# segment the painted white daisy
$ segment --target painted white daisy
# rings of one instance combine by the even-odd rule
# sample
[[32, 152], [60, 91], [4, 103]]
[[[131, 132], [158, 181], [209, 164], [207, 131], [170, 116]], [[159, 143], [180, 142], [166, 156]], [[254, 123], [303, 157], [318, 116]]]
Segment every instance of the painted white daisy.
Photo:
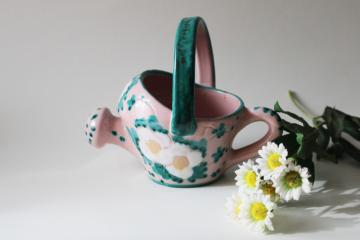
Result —
[[162, 161], [165, 165], [168, 171], [175, 176], [185, 179], [191, 177], [193, 173], [193, 167], [199, 165], [203, 160], [203, 158], [200, 151], [190, 149], [188, 146], [181, 144], [173, 142], [170, 147], [166, 150], [164, 155], [162, 157]]
[[166, 162], [165, 155], [165, 151], [170, 145], [171, 141], [168, 135], [162, 133], [156, 132], [146, 128], [138, 128], [137, 132], [139, 137], [139, 146], [143, 154], [148, 158], [153, 161], [157, 162], [162, 163]]
[[285, 201], [289, 201], [293, 199], [298, 201], [302, 192], [310, 193], [311, 189], [311, 184], [309, 180], [310, 175], [307, 168], [302, 168], [298, 165], [290, 164], [286, 169], [285, 168], [278, 178], [275, 179], [276, 191]]
[[226, 205], [225, 204], [228, 213], [231, 218], [238, 220], [240, 219], [241, 206], [243, 201], [242, 199], [242, 195], [238, 192], [236, 193], [234, 193], [231, 197], [227, 198]]
[[272, 179], [270, 178], [277, 175], [286, 167], [287, 163], [291, 160], [286, 159], [288, 153], [286, 149], [283, 145], [283, 144], [278, 145], [272, 142], [268, 142], [267, 145], [262, 147], [258, 152], [260, 156], [260, 158], [256, 159], [256, 161], [259, 165], [261, 172], [265, 179]]
[[240, 217], [242, 221], [250, 227], [250, 229], [260, 232], [264, 232], [265, 229], [273, 231], [273, 225], [271, 219], [274, 215], [273, 212], [276, 206], [270, 199], [269, 197], [260, 193], [255, 193], [248, 196], [248, 198], [244, 198], [243, 204], [241, 206]]
[[251, 193], [257, 190], [260, 179], [257, 166], [255, 164], [252, 160], [248, 160], [248, 161], [242, 163], [236, 171], [235, 170], [236, 175], [235, 179], [236, 181], [236, 185], [239, 186], [239, 191], [247, 193]]

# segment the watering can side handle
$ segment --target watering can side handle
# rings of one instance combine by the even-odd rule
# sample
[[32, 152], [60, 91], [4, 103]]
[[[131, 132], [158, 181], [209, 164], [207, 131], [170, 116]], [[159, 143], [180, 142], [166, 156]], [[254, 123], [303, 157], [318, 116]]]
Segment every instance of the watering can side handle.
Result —
[[174, 135], [182, 136], [191, 135], [196, 131], [196, 123], [194, 115], [194, 96], [195, 74], [195, 58], [196, 52], [199, 68], [199, 84], [215, 87], [215, 75], [213, 54], [209, 34], [205, 23], [203, 19], [199, 17], [190, 17], [182, 19], [177, 29], [174, 47], [173, 89], [172, 90], [172, 107], [171, 130]]
[[268, 108], [262, 107], [257, 107], [252, 111], [246, 108], [242, 119], [240, 120], [245, 122], [242, 127], [237, 131], [239, 131], [250, 124], [256, 122], [261, 121], [265, 122], [268, 126], [268, 130], [266, 134], [262, 138], [257, 141], [239, 149], [230, 149], [230, 155], [228, 159], [225, 163], [225, 169], [227, 169], [246, 160], [256, 157], [259, 149], [268, 142], [273, 140], [282, 134], [282, 132], [280, 129], [280, 118], [278, 114], [272, 110]]

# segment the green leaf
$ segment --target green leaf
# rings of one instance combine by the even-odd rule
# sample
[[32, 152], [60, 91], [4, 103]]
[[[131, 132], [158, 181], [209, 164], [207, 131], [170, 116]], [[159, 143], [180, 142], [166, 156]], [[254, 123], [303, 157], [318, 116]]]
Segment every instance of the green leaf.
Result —
[[317, 144], [322, 148], [326, 150], [329, 144], [330, 138], [330, 136], [326, 129], [322, 126], [321, 125], [318, 129], [318, 133], [319, 133], [317, 140]]
[[302, 144], [302, 143], [304, 136], [302, 133], [296, 133], [296, 140], [298, 144]]
[[326, 107], [324, 112], [323, 115], [322, 115], [324, 119], [329, 133], [334, 142], [335, 141], [341, 137], [341, 132], [343, 131], [344, 125], [345, 114], [344, 114], [341, 112], [335, 110], [334, 108]]
[[296, 135], [292, 133], [288, 134], [280, 136], [274, 140], [275, 143], [279, 145], [281, 142], [287, 150], [290, 157], [294, 155], [297, 151], [299, 147], [300, 146], [296, 140]]
[[344, 124], [344, 132], [348, 133], [350, 135], [355, 139], [359, 141], [360, 141], [360, 123], [359, 121], [359, 125], [353, 117], [345, 117]]
[[360, 150], [358, 149], [346, 140], [342, 138], [339, 140], [345, 152], [353, 158], [358, 161], [360, 161]]
[[280, 128], [288, 133], [273, 140], [278, 144], [283, 143], [288, 150], [289, 156], [295, 159], [296, 163], [303, 167], [307, 167], [311, 175], [311, 181], [313, 182], [315, 178], [315, 168], [313, 160], [314, 153], [318, 159], [326, 159], [335, 162], [345, 153], [357, 160], [360, 161], [360, 149], [341, 137], [343, 133], [347, 133], [356, 140], [360, 141], [360, 118], [349, 115], [334, 108], [326, 107], [322, 115], [313, 118], [314, 127], [310, 126], [304, 119], [293, 113], [283, 110], [277, 101], [274, 106], [274, 110], [279, 113], [282, 113], [298, 121], [296, 124], [289, 120], [287, 121], [283, 119], [280, 120]]
[[301, 117], [293, 113], [288, 111], [284, 111], [280, 106], [278, 102], [276, 102], [274, 106], [274, 111], [276, 111], [276, 112], [285, 114], [297, 120], [303, 124], [303, 125], [307, 127], [308, 126], [310, 125]]
[[281, 120], [281, 125], [282, 129], [288, 132], [299, 133], [305, 132], [304, 131], [304, 127], [300, 125], [295, 123], [291, 123], [287, 121], [283, 120]]
[[276, 103], [274, 105], [274, 111], [278, 112], [282, 112], [283, 110], [280, 106], [279, 102], [277, 100]]
[[335, 142], [333, 145], [328, 148], [327, 153], [331, 155], [335, 156], [335, 159], [331, 159], [329, 160], [333, 160], [333, 162], [338, 163], [337, 158], [341, 157], [344, 152], [344, 148], [339, 142]]
[[317, 130], [314, 128], [312, 132], [308, 133], [307, 134], [303, 136], [302, 141], [298, 150], [297, 155], [301, 158], [305, 159], [312, 158], [312, 153], [316, 152], [317, 148], [316, 140], [317, 138]]
[[[339, 130], [334, 132], [339, 132], [344, 131], [348, 133], [350, 135], [357, 140], [360, 140], [360, 118], [358, 117], [352, 116], [345, 113], [334, 108], [326, 107], [323, 116], [328, 126], [330, 126], [334, 128]], [[331, 130], [335, 130], [333, 129], [328, 129]]]

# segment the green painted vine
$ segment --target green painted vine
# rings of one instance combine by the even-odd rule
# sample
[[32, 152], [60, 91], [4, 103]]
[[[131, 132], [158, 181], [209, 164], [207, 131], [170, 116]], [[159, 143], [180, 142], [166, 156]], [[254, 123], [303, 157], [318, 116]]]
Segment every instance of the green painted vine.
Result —
[[148, 127], [152, 130], [156, 132], [159, 132], [164, 134], [168, 134], [168, 130], [161, 126], [158, 120], [155, 115], [150, 115], [147, 119], [143, 118], [140, 118], [135, 120], [135, 126], [136, 128], [143, 127]]
[[122, 111], [124, 107], [124, 103], [127, 99], [128, 94], [131, 89], [138, 83], [139, 79], [138, 75], [137, 77], [134, 78], [129, 85], [122, 96], [121, 97], [118, 104], [117, 111], [118, 113], [121, 110]]

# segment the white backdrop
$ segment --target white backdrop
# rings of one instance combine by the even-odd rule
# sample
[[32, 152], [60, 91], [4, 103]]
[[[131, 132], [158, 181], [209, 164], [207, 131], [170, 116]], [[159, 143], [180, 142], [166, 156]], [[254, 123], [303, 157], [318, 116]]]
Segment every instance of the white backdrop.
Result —
[[[110, 1], [80, 1], [0, 0], [0, 239], [112, 239], [177, 238], [237, 239], [250, 236], [259, 237], [228, 220], [224, 213], [225, 198], [235, 191], [232, 172], [216, 184], [196, 189], [171, 189], [156, 185], [148, 180], [139, 161], [123, 150], [111, 145], [98, 151], [87, 144], [83, 129], [86, 118], [97, 106], [108, 106], [113, 110], [119, 95], [125, 85], [132, 77], [146, 69], [172, 70], [172, 47], [177, 23], [184, 16], [201, 15], [207, 22], [213, 43], [218, 87], [240, 95], [249, 107], [257, 105], [272, 106], [278, 99], [284, 108], [296, 111], [287, 97], [287, 89], [294, 89], [315, 113], [320, 114], [326, 104], [360, 116], [359, 98], [360, 82], [360, 1], [307, 0], [303, 1], [159, 1]], [[317, 192], [298, 203], [291, 204], [289, 208], [280, 210], [276, 222], [277, 232], [270, 235], [268, 239], [299, 238], [333, 239], [343, 236], [348, 240], [359, 234], [359, 163], [344, 159], [345, 163], [336, 165], [325, 162], [318, 163]], [[241, 134], [238, 144], [244, 144], [261, 135], [264, 127]]]

